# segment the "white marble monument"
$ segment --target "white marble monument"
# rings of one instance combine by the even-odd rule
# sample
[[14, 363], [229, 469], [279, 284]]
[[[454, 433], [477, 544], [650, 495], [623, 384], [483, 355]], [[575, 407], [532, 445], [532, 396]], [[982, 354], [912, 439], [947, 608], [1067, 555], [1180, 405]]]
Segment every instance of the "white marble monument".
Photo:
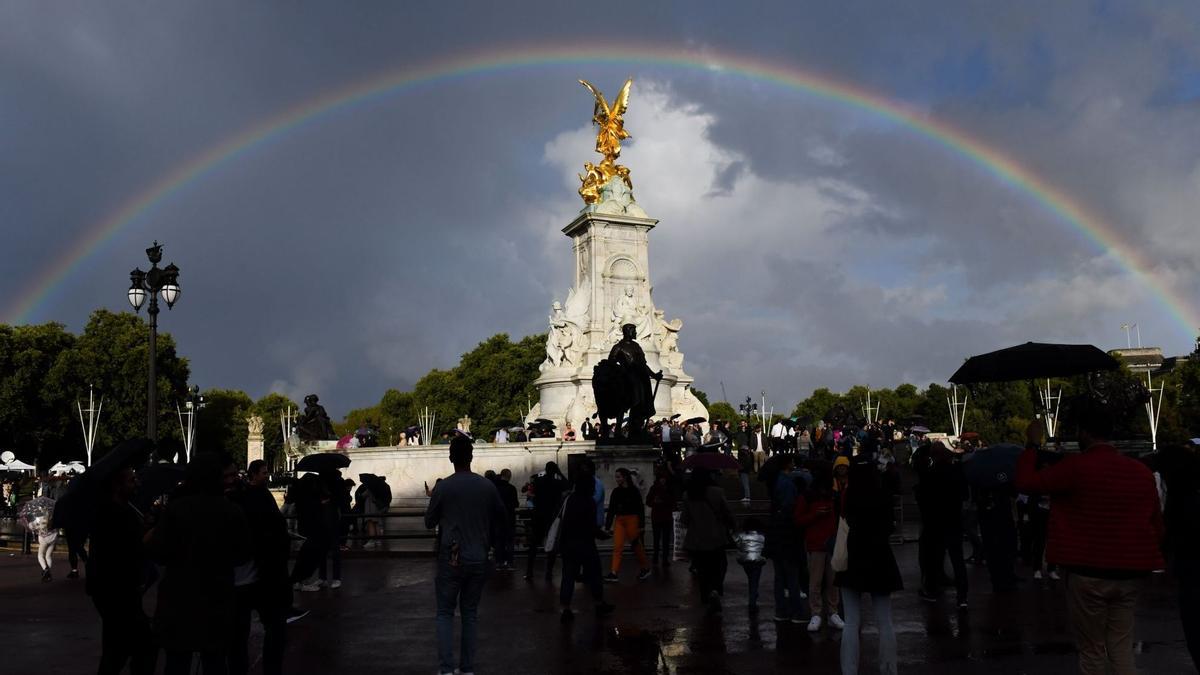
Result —
[[648, 367], [665, 373], [655, 397], [656, 419], [678, 413], [685, 418], [707, 415], [706, 410], [688, 388], [694, 380], [683, 371], [683, 353], [679, 350], [678, 335], [682, 327], [681, 319], [667, 320], [664, 311], [654, 305], [648, 265], [648, 235], [657, 223], [634, 200], [631, 189], [621, 177], [613, 177], [599, 189], [599, 200], [586, 206], [562, 232], [571, 239], [575, 262], [575, 278], [564, 303], [552, 303], [546, 353], [536, 385], [539, 392], [539, 403], [533, 407], [528, 419], [545, 418], [553, 420], [560, 430], [568, 420], [576, 430], [596, 411], [591, 382], [593, 368], [621, 338], [621, 325], [637, 325], [637, 339], [646, 355]]

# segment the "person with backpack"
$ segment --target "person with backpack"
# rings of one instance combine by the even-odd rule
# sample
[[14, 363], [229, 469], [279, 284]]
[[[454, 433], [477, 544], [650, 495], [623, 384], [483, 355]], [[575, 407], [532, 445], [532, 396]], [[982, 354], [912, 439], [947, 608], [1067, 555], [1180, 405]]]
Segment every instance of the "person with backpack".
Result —
[[559, 592], [560, 604], [562, 608], [561, 620], [566, 623], [575, 619], [571, 607], [576, 579], [580, 577], [593, 596], [595, 613], [598, 617], [610, 613], [614, 607], [604, 601], [599, 555], [596, 545], [598, 530], [596, 523], [596, 504], [594, 497], [595, 475], [590, 463], [582, 463], [575, 473], [571, 491], [566, 496], [557, 516], [557, 528], [553, 523], [550, 528], [552, 534], [547, 538], [547, 550], [557, 550], [562, 555], [562, 574]]
[[[563, 495], [570, 485], [556, 463], [551, 461], [545, 465], [545, 471], [532, 481], [534, 500], [533, 504], [532, 537], [529, 542], [527, 567], [525, 577], [526, 581], [533, 581], [534, 567], [538, 547], [545, 542], [546, 536], [559, 511]], [[552, 547], [547, 547], [545, 551], [547, 560], [545, 572], [545, 581], [551, 581], [557, 553]]]

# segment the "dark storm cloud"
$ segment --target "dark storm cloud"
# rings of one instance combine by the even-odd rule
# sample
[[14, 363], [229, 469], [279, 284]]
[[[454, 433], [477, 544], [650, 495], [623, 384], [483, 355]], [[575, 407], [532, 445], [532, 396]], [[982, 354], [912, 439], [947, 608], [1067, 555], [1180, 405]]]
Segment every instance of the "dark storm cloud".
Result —
[[[559, 3], [250, 4], [229, 2], [160, 4], [10, 3], [0, 13], [0, 208], [5, 244], [0, 250], [0, 296], [9, 299], [71, 242], [171, 169], [242, 129], [363, 78], [493, 46], [630, 41], [743, 54], [827, 74], [883, 93], [976, 135], [1059, 185], [1116, 224], [1196, 300], [1198, 246], [1186, 237], [1197, 191], [1198, 112], [1186, 92], [1198, 68], [1196, 18], [1190, 9], [1136, 4], [1057, 3], [1021, 11], [993, 3], [634, 3], [609, 5], [612, 28], [598, 29], [587, 6]], [[183, 269], [184, 300], [161, 320], [191, 359], [197, 384], [243, 388], [257, 396], [276, 386], [295, 396], [317, 390], [334, 414], [375, 401], [386, 386], [406, 387], [431, 367], [444, 367], [493, 332], [522, 336], [543, 329], [549, 300], [564, 297], [570, 262], [561, 228], [579, 209], [570, 174], [591, 156], [585, 130], [591, 103], [572, 80], [583, 75], [611, 89], [631, 68], [578, 64], [514, 70], [441, 82], [336, 113], [234, 159], [156, 207], [87, 259], [31, 318], [80, 325], [94, 306], [121, 307], [124, 277], [153, 237]], [[732, 397], [767, 390], [791, 401], [817, 386], [936, 380], [965, 354], [1036, 334], [1114, 342], [1103, 328], [1144, 309], [1147, 295], [1038, 204], [916, 136], [807, 96], [720, 72], [679, 71], [648, 63], [632, 70], [660, 99], [639, 88], [630, 119], [651, 99], [664, 123], [643, 120], [627, 153], [642, 203], [664, 222], [650, 240], [657, 303], [683, 319], [687, 367], [711, 395], [725, 381]], [[1187, 342], [1154, 305], [1141, 324], [1173, 337], [1167, 351], [1180, 351]], [[675, 166], [656, 140], [697, 148], [690, 166]], [[558, 154], [543, 150], [563, 133], [582, 141]], [[673, 177], [691, 171], [705, 179], [696, 187]]]

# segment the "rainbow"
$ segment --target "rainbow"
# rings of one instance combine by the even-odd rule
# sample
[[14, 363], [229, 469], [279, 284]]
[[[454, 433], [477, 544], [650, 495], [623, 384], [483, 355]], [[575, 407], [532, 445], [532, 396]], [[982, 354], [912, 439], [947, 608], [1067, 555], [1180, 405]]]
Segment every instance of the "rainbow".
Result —
[[389, 71], [313, 98], [229, 137], [186, 162], [179, 165], [73, 239], [75, 245], [28, 283], [2, 315], [6, 323], [23, 323], [89, 257], [124, 228], [141, 219], [179, 193], [238, 158], [307, 125], [327, 118], [337, 111], [402, 93], [415, 85], [535, 66], [583, 65], [660, 66], [720, 72], [793, 89], [839, 105], [844, 105], [906, 128], [923, 139], [975, 165], [998, 180], [1025, 195], [1084, 236], [1146, 287], [1190, 339], [1200, 322], [1200, 314], [1189, 300], [1177, 294], [1153, 273], [1153, 264], [1135, 247], [1122, 240], [1116, 229], [1069, 195], [999, 151], [949, 125], [930, 118], [858, 86], [782, 64], [756, 60], [745, 55], [633, 44], [602, 49], [561, 46], [498, 48]]

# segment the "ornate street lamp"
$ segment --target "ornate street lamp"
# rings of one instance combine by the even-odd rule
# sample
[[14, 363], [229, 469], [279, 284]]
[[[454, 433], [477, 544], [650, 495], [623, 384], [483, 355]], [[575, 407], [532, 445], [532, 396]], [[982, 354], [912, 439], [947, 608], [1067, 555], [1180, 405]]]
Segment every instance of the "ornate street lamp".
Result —
[[181, 290], [178, 284], [179, 268], [172, 263], [161, 269], [158, 265], [162, 258], [162, 247], [156, 240], [153, 246], [145, 250], [151, 265], [150, 271], [146, 272], [136, 268], [130, 273], [131, 284], [127, 292], [127, 299], [137, 313], [149, 299], [148, 314], [150, 318], [148, 394], [147, 419], [147, 437], [152, 440], [157, 440], [157, 390], [156, 355], [158, 300], [160, 295], [170, 310], [178, 300]]

